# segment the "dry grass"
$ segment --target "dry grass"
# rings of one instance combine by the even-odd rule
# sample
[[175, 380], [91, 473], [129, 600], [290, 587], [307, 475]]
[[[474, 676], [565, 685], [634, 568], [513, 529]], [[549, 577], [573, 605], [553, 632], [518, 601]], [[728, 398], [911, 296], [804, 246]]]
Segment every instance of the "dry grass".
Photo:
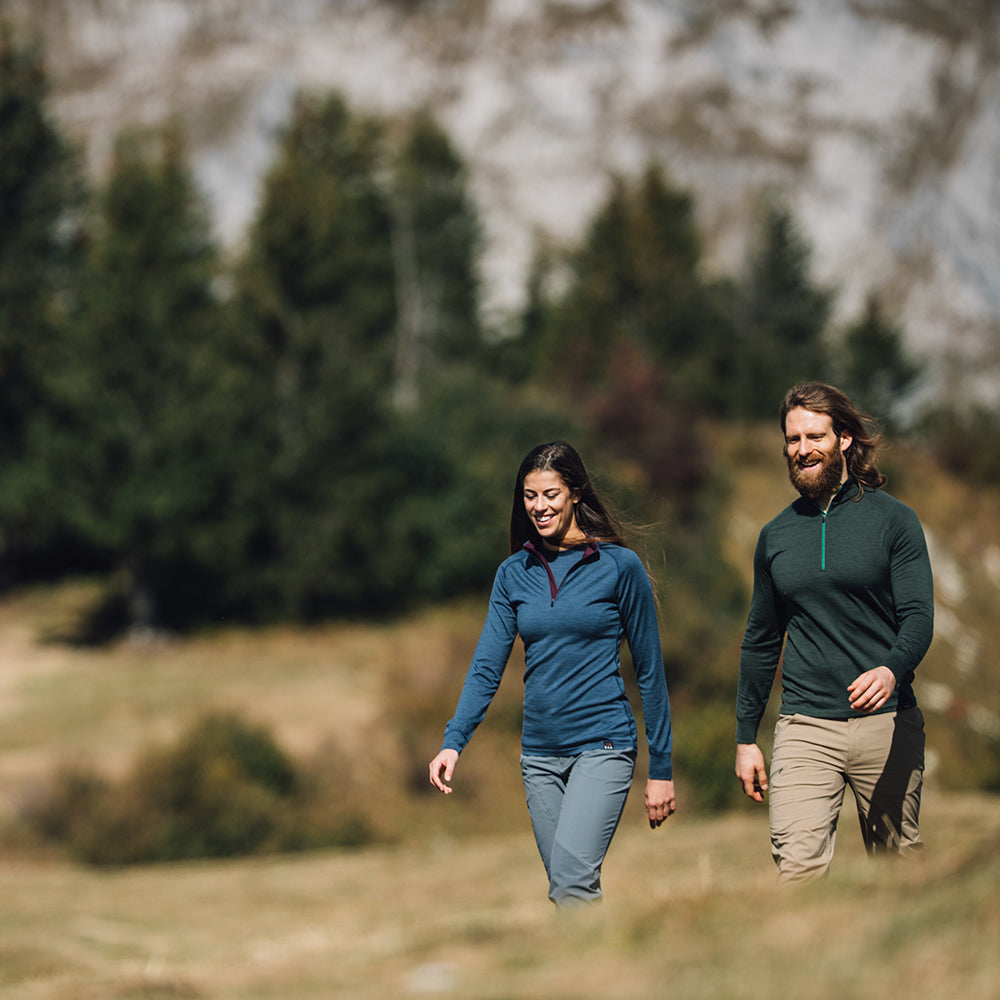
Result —
[[[822, 884], [789, 893], [776, 888], [768, 854], [765, 812], [750, 806], [722, 819], [700, 818], [684, 812], [655, 834], [646, 829], [638, 796], [634, 796], [605, 868], [605, 906], [565, 920], [551, 911], [524, 810], [509, 735], [494, 727], [469, 747], [454, 796], [407, 800], [392, 781], [374, 779], [366, 788], [373, 805], [400, 837], [397, 846], [217, 863], [196, 863], [100, 872], [24, 851], [0, 857], [0, 1000], [97, 1000], [186, 997], [208, 1000], [363, 1000], [404, 995], [467, 998], [631, 998], [665, 991], [688, 1000], [798, 996], [867, 998], [900, 992], [925, 998], [993, 999], [999, 970], [1000, 918], [995, 903], [1000, 877], [1000, 799], [927, 792], [924, 827], [930, 850], [919, 867], [870, 866], [861, 853], [854, 819], [845, 816], [834, 875]], [[145, 649], [126, 644], [101, 653], [39, 643], [31, 636], [55, 628], [86, 594], [61, 590], [28, 594], [0, 606], [0, 771], [5, 795], [28, 764], [41, 770], [70, 752], [120, 762], [200, 708], [223, 703], [245, 708], [303, 750], [332, 731], [368, 738], [407, 675], [407, 695], [452, 683], [478, 627], [477, 606], [432, 612], [390, 626], [344, 625], [302, 633], [277, 629], [254, 635], [229, 632]]]
[[[487, 1000], [642, 997], [667, 993], [688, 1000], [872, 998], [888, 995], [994, 1000], [1000, 978], [1000, 798], [944, 791], [946, 772], [928, 782], [923, 825], [928, 851], [917, 867], [872, 866], [862, 855], [854, 817], [845, 816], [833, 875], [821, 884], [790, 892], [774, 885], [764, 810], [749, 806], [716, 820], [685, 811], [685, 777], [677, 776], [682, 811], [664, 830], [649, 832], [635, 795], [605, 867], [605, 906], [565, 920], [551, 911], [523, 805], [511, 721], [520, 691], [516, 664], [504, 681], [497, 709], [464, 755], [453, 797], [414, 796], [413, 783], [434, 751], [479, 629], [482, 601], [430, 611], [390, 624], [347, 623], [309, 630], [220, 631], [192, 639], [82, 651], [52, 641], [93, 593], [82, 585], [24, 593], [0, 603], [0, 809], [8, 809], [22, 787], [70, 757], [120, 771], [150, 742], [172, 738], [207, 708], [233, 708], [266, 725], [296, 755], [333, 744], [351, 763], [374, 813], [398, 843], [364, 850], [97, 872], [25, 849], [0, 851], [0, 1000], [130, 1000], [173, 996], [217, 1000], [355, 1000], [422, 995]], [[942, 585], [939, 600], [978, 637], [981, 655], [955, 672], [952, 640], [942, 634], [927, 665], [932, 676], [994, 705], [998, 684], [986, 656], [1000, 641], [986, 595], [996, 589], [982, 556], [1000, 546], [996, 497], [936, 477], [914, 456], [899, 495], [915, 505], [966, 583], [965, 599]], [[726, 555], [745, 574], [757, 529], [788, 496], [777, 447], [750, 432], [731, 439], [728, 461], [744, 469], [730, 512]], [[929, 743], [940, 741], [946, 717], [928, 712]]]
[[55, 863], [3, 863], [4, 904], [0, 922], [0, 997], [52, 1000], [186, 996], [217, 1000], [362, 999], [407, 995], [490, 998], [630, 998], [666, 992], [683, 998], [801, 998], [904, 996], [993, 1000], [1000, 970], [1000, 916], [994, 903], [1000, 880], [1000, 801], [985, 798], [929, 796], [925, 814], [929, 853], [912, 869], [870, 864], [860, 854], [854, 829], [846, 822], [834, 874], [822, 884], [788, 892], [775, 887], [767, 855], [765, 814], [753, 809], [710, 822], [683, 817], [655, 834], [643, 828], [639, 804], [633, 801], [605, 868], [605, 905], [566, 919], [545, 902], [542, 870], [527, 832], [491, 838], [416, 838], [404, 847], [226, 863], [176, 865], [103, 874]]
[[203, 638], [142, 643], [123, 642], [109, 649], [91, 650], [73, 648], [44, 638], [61, 632], [76, 609], [89, 598], [89, 588], [81, 586], [21, 594], [0, 605], [0, 792], [14, 779], [46, 770], [55, 759], [84, 755], [99, 766], [117, 769], [149, 742], [173, 738], [198, 715], [211, 708], [235, 709], [273, 728], [280, 741], [294, 751], [310, 750], [334, 731], [347, 743], [356, 742], [376, 719], [383, 702], [384, 663], [380, 662], [399, 637], [389, 630], [347, 625], [300, 632], [281, 628], [259, 632], [221, 631]]
[[[352, 785], [371, 786], [397, 805], [392, 816], [375, 797], [370, 804], [372, 826], [386, 837], [397, 837], [428, 812], [426, 801], [411, 795], [416, 776], [426, 781], [426, 763], [436, 750], [481, 625], [482, 601], [432, 610], [391, 623], [344, 623], [305, 630], [274, 628], [252, 632], [226, 628], [199, 637], [142, 643], [123, 641], [105, 649], [80, 649], [56, 641], [95, 593], [91, 586], [82, 584], [19, 593], [0, 602], [0, 830], [22, 796], [64, 764], [83, 764], [112, 776], [123, 774], [142, 750], [177, 739], [196, 719], [211, 710], [230, 710], [268, 728], [282, 747], [297, 757], [351, 762]], [[521, 799], [519, 777], [504, 768], [493, 782], [498, 762], [516, 757], [517, 735], [511, 721], [519, 707], [519, 672], [513, 666], [491, 711], [491, 733], [464, 757], [460, 780], [477, 807], [463, 818], [466, 831], [509, 829], [510, 801]]]

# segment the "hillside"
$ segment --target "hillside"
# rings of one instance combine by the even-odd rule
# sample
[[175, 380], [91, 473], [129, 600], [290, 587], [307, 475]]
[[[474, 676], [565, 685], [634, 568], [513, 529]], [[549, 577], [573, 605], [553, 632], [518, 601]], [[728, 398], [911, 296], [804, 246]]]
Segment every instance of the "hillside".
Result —
[[958, 4], [937, 0], [867, 0], [861, 3], [653, 0], [422, 0], [254, 0], [145, 0], [128, 4], [106, 0], [4, 0], [3, 15], [40, 34], [48, 48], [56, 116], [84, 148], [93, 174], [102, 174], [116, 131], [131, 124], [158, 125], [173, 116], [182, 122], [221, 240], [235, 246], [255, 210], [258, 186], [299, 89], [340, 90], [357, 108], [392, 117], [425, 105], [433, 109], [470, 165], [472, 188], [486, 225], [486, 309], [498, 324], [520, 302], [535, 235], [558, 241], [573, 240], [603, 197], [610, 172], [633, 174], [653, 158], [695, 194], [710, 265], [729, 274], [742, 267], [755, 202], [768, 186], [782, 189], [815, 249], [816, 278], [838, 290], [837, 320], [856, 319], [866, 294], [875, 289], [901, 320], [913, 348], [933, 361], [931, 390], [996, 400], [1000, 385], [997, 330], [1000, 323], [1000, 200], [994, 174], [1000, 151], [1000, 10], [992, 0]]
[[[424, 788], [426, 766], [453, 705], [482, 621], [483, 596], [383, 623], [343, 622], [302, 630], [271, 628], [253, 632], [223, 628], [198, 636], [141, 642], [124, 640], [107, 649], [78, 648], [60, 641], [97, 590], [84, 583], [7, 595], [0, 604], [0, 815], [8, 815], [26, 782], [47, 776], [62, 761], [83, 760], [117, 774], [147, 745], [172, 740], [204, 710], [233, 709], [266, 725], [289, 751], [302, 758], [324, 754], [344, 770], [344, 791], [364, 800], [377, 829], [396, 837], [398, 824], [364, 789], [378, 786], [408, 815], [436, 822], [441, 815], [411, 791]], [[1000, 773], [1000, 683], [991, 652], [1000, 646], [1000, 627], [995, 612], [1000, 597], [1000, 498], [996, 491], [972, 490], [944, 474], [925, 455], [899, 446], [885, 451], [891, 491], [919, 511], [929, 540], [936, 585], [936, 635], [918, 674], [915, 690], [927, 716], [930, 779], [946, 789], [996, 788]], [[730, 479], [722, 571], [739, 574], [749, 595], [751, 555], [759, 527], [792, 497], [773, 428], [717, 428], [711, 435], [714, 462]], [[508, 672], [486, 724], [462, 759], [468, 788], [487, 781], [491, 794], [477, 797], [477, 810], [461, 819], [465, 829], [484, 831], [520, 824], [521, 791], [516, 769], [508, 766], [517, 746], [520, 682], [516, 664]], [[740, 630], [737, 624], [728, 640], [733, 650], [733, 684]], [[677, 740], [684, 740], [685, 713], [677, 711]], [[716, 763], [721, 771], [731, 768], [727, 750]]]
[[[8, 595], [0, 605], [0, 788], [64, 755], [86, 753], [115, 766], [145, 741], [170, 739], [197, 713], [211, 707], [233, 708], [266, 722], [295, 753], [309, 753], [329, 740], [353, 749], [373, 738], [378, 744], [369, 766], [395, 768], [401, 746], [376, 735], [389, 717], [398, 724], [411, 709], [433, 733], [450, 710], [482, 620], [481, 596], [384, 624], [340, 623], [303, 631], [275, 628], [254, 633], [223, 629], [205, 635], [146, 644], [124, 641], [107, 650], [79, 649], [59, 641], [97, 591], [85, 583]], [[1000, 646], [1000, 627], [994, 611], [1000, 601], [1000, 491], [970, 488], [947, 474], [917, 449], [897, 445], [884, 451], [890, 491], [919, 511], [928, 538], [935, 579], [936, 637], [917, 677], [917, 694], [929, 717], [931, 761], [961, 749], [962, 770], [949, 769], [947, 782], [956, 788], [980, 782], [1000, 763], [1000, 681], [992, 664], [992, 651]], [[730, 571], [739, 575], [749, 595], [751, 558], [758, 528], [792, 498], [773, 427], [719, 428], [709, 432], [715, 465], [730, 480], [723, 547]], [[516, 670], [511, 670], [502, 687], [502, 711], [516, 713], [519, 696]], [[516, 719], [483, 743], [510, 741], [517, 728]], [[413, 705], [394, 704], [393, 691]], [[740, 632], [733, 630], [734, 654]]]
[[[933, 1000], [993, 1000], [1000, 971], [1000, 797], [953, 788], [983, 778], [974, 770], [995, 765], [1000, 691], [991, 656], [1000, 640], [996, 618], [1000, 532], [997, 496], [950, 481], [922, 455], [898, 447], [887, 453], [895, 492], [919, 508], [932, 542], [938, 601], [938, 633], [916, 688], [927, 715], [932, 764], [924, 800], [925, 859], [914, 869], [872, 867], [863, 859], [849, 795], [834, 870], [827, 882], [792, 893], [777, 890], [768, 853], [766, 814], [748, 803], [715, 819], [691, 810], [691, 785], [678, 773], [681, 812], [655, 835], [646, 828], [639, 798], [633, 798], [605, 868], [606, 904], [580, 920], [554, 920], [527, 823], [516, 765], [517, 676], [506, 677], [497, 704], [464, 756], [453, 797], [419, 794], [440, 728], [452, 705], [483, 614], [480, 597], [385, 623], [347, 622], [309, 629], [236, 630], [87, 650], [59, 639], [94, 592], [86, 583], [7, 595], [0, 606], [0, 826], [8, 834], [0, 844], [0, 1000], [183, 997], [211, 1000], [362, 1000], [409, 994], [479, 999], [635, 998], [666, 987], [685, 1000], [793, 1000], [806, 980], [815, 1000], [880, 997], [892, 992]], [[12, 817], [60, 762], [85, 760], [118, 773], [146, 746], [171, 740], [194, 716], [211, 707], [229, 707], [267, 724], [298, 757], [318, 754], [334, 771], [343, 794], [366, 804], [382, 841], [360, 850], [97, 871], [84, 868], [9, 834]], [[719, 429], [715, 438], [715, 460], [732, 475], [727, 543], [732, 572], [747, 574], [756, 529], [789, 496], [773, 428]], [[684, 740], [685, 719], [677, 712], [677, 739]], [[731, 768], [728, 752], [715, 765]]]

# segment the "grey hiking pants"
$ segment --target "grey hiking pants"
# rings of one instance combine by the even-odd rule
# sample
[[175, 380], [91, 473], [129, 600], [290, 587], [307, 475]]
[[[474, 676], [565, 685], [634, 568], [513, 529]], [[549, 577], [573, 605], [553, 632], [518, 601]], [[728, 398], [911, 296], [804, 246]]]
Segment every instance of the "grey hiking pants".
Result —
[[522, 755], [521, 765], [528, 809], [536, 842], [549, 879], [549, 898], [559, 907], [598, 901], [601, 896], [601, 871], [605, 855], [619, 822], [632, 781], [636, 757], [635, 750], [595, 750], [568, 757], [545, 757]]

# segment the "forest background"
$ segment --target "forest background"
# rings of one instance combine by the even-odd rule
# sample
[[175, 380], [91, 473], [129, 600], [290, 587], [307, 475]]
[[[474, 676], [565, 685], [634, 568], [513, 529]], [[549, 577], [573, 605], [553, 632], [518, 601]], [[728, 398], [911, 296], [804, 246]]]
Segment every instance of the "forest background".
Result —
[[[886, 457], [901, 496], [919, 488], [913, 470], [925, 461], [989, 494], [1000, 474], [1000, 422], [993, 411], [964, 399], [912, 405], [924, 372], [874, 290], [856, 321], [840, 328], [829, 321], [836, 290], [812, 281], [810, 245], [778, 191], [762, 192], [746, 266], [738, 275], [706, 275], [692, 196], [652, 162], [636, 177], [616, 177], [578, 244], [563, 248], [540, 242], [519, 316], [500, 333], [483, 322], [479, 273], [483, 228], [469, 193], [466, 165], [429, 111], [387, 120], [358, 113], [338, 93], [300, 95], [263, 188], [259, 208], [242, 252], [224, 256], [216, 246], [177, 126], [121, 132], [107, 178], [91, 183], [49, 110], [43, 51], [5, 28], [2, 51], [0, 306], [3, 577], [5, 589], [81, 577], [101, 582], [67, 638], [82, 644], [181, 634], [224, 626], [386, 619], [486, 591], [505, 547], [512, 469], [535, 442], [562, 437], [574, 441], [636, 527], [635, 541], [659, 586], [667, 674], [676, 698], [705, 732], [678, 742], [695, 773], [708, 745], [728, 739], [734, 653], [748, 599], [746, 572], [726, 550], [733, 489], [731, 453], [742, 432], [773, 444], [775, 403], [795, 381], [815, 377], [840, 384], [900, 447]], [[959, 786], [999, 787], [997, 726], [986, 699], [979, 732], [954, 779]], [[708, 767], [695, 783], [705, 804], [719, 806], [731, 798]], [[951, 680], [939, 699], [965, 724]]]
[[[876, 293], [851, 324], [830, 323], [834, 290], [811, 279], [809, 243], [778, 191], [763, 192], [742, 273], [707, 276], [691, 196], [659, 162], [617, 179], [576, 245], [539, 245], [520, 315], [500, 333], [482, 320], [479, 262], [482, 232], [462, 159], [430, 111], [388, 120], [357, 112], [337, 93], [299, 95], [242, 252], [226, 256], [216, 245], [177, 127], [122, 132], [106, 179], [90, 181], [50, 112], [43, 52], [6, 28], [0, 36], [0, 519], [7, 623], [33, 622], [34, 641], [102, 674], [108, 706], [136, 696], [135, 673], [154, 660], [191, 684], [188, 696], [174, 695], [168, 741], [135, 743], [110, 767], [79, 752], [20, 775], [6, 771], [5, 845], [16, 856], [50, 848], [99, 866], [401, 841], [398, 817], [429, 824], [425, 767], [455, 700], [494, 568], [505, 553], [513, 471], [522, 454], [541, 439], [570, 438], [633, 525], [660, 596], [665, 663], [676, 714], [677, 764], [692, 809], [708, 814], [739, 805], [731, 768], [734, 666], [748, 599], [747, 546], [763, 519], [781, 506], [782, 462], [774, 408], [787, 386], [805, 377], [833, 380], [883, 421], [892, 491], [918, 508], [933, 546], [940, 636], [921, 671], [918, 693], [930, 719], [934, 780], [951, 791], [1000, 791], [1000, 688], [987, 660], [995, 638], [1000, 420], [968, 399], [912, 405], [924, 371]], [[208, 699], [194, 678], [215, 670], [220, 681], [263, 670], [320, 672], [344, 638], [371, 651], [387, 689], [383, 705], [350, 735], [384, 742], [378, 753], [342, 766], [347, 736], [315, 729], [297, 742], [294, 719], [276, 737], [257, 711], [231, 711], [223, 682]], [[516, 687], [505, 683], [469, 772], [473, 787], [497, 782], [504, 795], [477, 797], [476, 816], [450, 820], [452, 832], [508, 828], [511, 791], [496, 762], [515, 751], [520, 712]], [[375, 782], [400, 803], [391, 821], [362, 791]], [[27, 735], [8, 732], [9, 760], [23, 762]], [[54, 716], [46, 725], [56, 746], [68, 719]], [[351, 654], [356, 676], [368, 669], [362, 654]]]

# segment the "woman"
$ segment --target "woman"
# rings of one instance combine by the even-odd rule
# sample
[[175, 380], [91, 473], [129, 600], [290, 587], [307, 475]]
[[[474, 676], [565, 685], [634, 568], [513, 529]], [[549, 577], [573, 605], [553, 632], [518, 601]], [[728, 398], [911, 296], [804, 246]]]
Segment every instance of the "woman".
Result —
[[641, 694], [650, 759], [645, 804], [651, 828], [655, 829], [676, 810], [671, 763], [672, 741], [669, 706], [652, 587], [639, 557], [623, 544], [621, 528], [606, 511], [576, 450], [562, 441], [536, 446], [522, 461], [515, 484], [510, 529], [511, 554], [497, 570], [487, 617], [453, 719], [447, 724], [442, 748], [429, 766], [431, 784], [447, 795], [459, 756], [483, 717], [498, 687], [516, 636], [521, 634], [526, 658], [521, 767], [532, 828], [549, 880], [549, 898], [559, 907], [596, 901], [601, 897], [600, 871], [631, 786], [637, 750], [637, 731], [620, 672], [619, 648], [623, 637], [628, 641]]

